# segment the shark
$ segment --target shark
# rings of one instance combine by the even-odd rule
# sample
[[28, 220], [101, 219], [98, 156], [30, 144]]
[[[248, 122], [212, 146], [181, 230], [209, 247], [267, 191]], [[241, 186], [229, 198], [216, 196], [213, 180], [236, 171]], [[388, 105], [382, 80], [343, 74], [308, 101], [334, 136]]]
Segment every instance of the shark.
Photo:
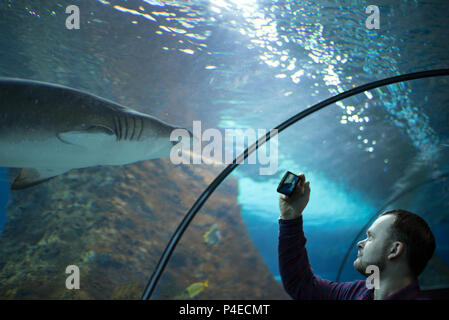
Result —
[[0, 78], [0, 167], [20, 168], [19, 173], [11, 186], [12, 190], [23, 189], [36, 185], [74, 169], [103, 165], [122, 165], [152, 159], [169, 157], [172, 149], [180, 141], [171, 141], [170, 136], [175, 129], [185, 130], [188, 139], [192, 139], [193, 135], [189, 130], [169, 124], [154, 117], [92, 94], [64, 86], [40, 81], [10, 78]]

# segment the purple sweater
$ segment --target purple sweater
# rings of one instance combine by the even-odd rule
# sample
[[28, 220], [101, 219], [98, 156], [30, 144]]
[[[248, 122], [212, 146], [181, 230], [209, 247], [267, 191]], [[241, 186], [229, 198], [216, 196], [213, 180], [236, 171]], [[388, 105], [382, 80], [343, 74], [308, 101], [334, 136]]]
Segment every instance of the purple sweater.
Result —
[[[302, 217], [291, 220], [279, 219], [279, 241], [278, 248], [280, 273], [284, 287], [287, 292], [293, 299], [302, 300], [372, 300], [374, 297], [374, 289], [368, 289], [364, 281], [360, 280], [351, 282], [336, 282], [327, 280], [314, 275], [309, 263], [307, 252], [305, 247], [306, 241], [303, 230], [303, 221]], [[408, 300], [423, 299], [427, 298], [421, 293], [417, 280], [387, 297], [386, 300]]]

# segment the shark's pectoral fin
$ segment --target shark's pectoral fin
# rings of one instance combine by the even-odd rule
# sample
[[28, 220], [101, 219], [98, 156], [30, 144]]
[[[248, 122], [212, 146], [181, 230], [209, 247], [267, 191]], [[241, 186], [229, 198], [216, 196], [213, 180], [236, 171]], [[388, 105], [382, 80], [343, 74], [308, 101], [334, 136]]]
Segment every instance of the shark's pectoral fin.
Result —
[[33, 186], [48, 180], [56, 176], [71, 170], [71, 168], [24, 168], [20, 170], [20, 171], [17, 177], [10, 188], [14, 190], [22, 189]]
[[62, 142], [68, 144], [89, 148], [95, 148], [100, 145], [106, 141], [115, 141], [115, 135], [114, 131], [110, 128], [106, 126], [100, 125], [94, 125], [82, 130], [63, 132], [57, 133], [57, 138]]

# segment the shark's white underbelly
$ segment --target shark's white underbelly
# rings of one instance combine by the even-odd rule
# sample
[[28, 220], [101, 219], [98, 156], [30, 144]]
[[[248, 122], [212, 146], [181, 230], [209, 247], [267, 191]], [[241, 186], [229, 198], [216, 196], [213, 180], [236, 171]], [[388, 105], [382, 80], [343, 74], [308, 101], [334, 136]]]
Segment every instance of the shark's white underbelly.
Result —
[[57, 138], [40, 141], [23, 141], [19, 143], [13, 143], [0, 140], [0, 167], [6, 167], [29, 168], [81, 168], [100, 165], [120, 165], [153, 158], [150, 151], [144, 149], [142, 142], [118, 142], [112, 139], [100, 139], [89, 141], [88, 143], [76, 144], [65, 143]]

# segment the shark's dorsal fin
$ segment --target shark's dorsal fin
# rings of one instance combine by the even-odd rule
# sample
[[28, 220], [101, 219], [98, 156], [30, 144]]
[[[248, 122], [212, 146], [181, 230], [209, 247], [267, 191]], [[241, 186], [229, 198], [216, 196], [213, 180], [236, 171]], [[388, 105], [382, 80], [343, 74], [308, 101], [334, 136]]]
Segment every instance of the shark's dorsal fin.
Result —
[[56, 176], [71, 170], [71, 168], [58, 168], [54, 169], [50, 168], [24, 168], [19, 170], [20, 171], [17, 177], [10, 188], [14, 190], [22, 189], [33, 186], [46, 181]]

